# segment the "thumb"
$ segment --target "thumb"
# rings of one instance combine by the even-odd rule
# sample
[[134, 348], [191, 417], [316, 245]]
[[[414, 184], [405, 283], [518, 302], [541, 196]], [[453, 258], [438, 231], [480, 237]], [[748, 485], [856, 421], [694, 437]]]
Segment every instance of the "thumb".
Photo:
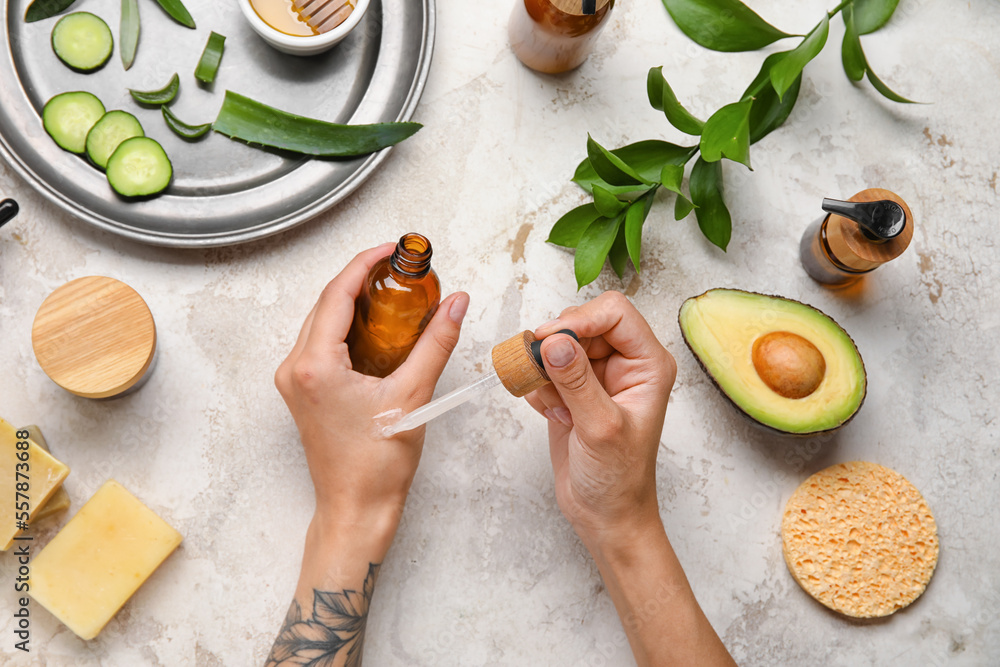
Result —
[[392, 375], [401, 377], [402, 381], [414, 387], [426, 388], [428, 400], [458, 341], [462, 322], [469, 304], [469, 295], [463, 292], [459, 292], [448, 299], [441, 305], [421, 335], [408, 358]]
[[552, 334], [544, 340], [541, 347], [544, 366], [557, 391], [573, 417], [573, 424], [585, 432], [587, 424], [605, 422], [616, 413], [617, 407], [595, 375], [589, 359], [581, 346], [572, 337], [562, 334]]

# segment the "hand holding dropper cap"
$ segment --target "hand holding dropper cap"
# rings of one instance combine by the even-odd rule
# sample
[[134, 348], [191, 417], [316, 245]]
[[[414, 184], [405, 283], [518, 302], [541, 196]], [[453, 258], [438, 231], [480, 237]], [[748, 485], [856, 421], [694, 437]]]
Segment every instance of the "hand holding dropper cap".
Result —
[[[501, 383], [514, 397], [522, 397], [551, 382], [542, 362], [541, 343], [531, 331], [524, 331], [494, 346], [492, 353], [493, 371], [469, 384], [408, 413], [398, 421], [383, 428], [380, 433], [386, 437], [416, 428], [449, 410], [468, 401], [476, 395]], [[578, 336], [571, 330], [565, 329], [557, 332], [571, 336], [578, 341]]]

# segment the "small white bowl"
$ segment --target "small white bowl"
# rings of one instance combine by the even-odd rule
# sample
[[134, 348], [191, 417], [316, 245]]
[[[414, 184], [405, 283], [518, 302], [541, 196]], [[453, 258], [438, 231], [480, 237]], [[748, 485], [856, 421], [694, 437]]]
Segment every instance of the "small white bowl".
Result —
[[331, 31], [319, 35], [309, 36], [301, 36], [289, 35], [279, 31], [263, 21], [251, 5], [250, 0], [239, 0], [240, 7], [245, 17], [256, 33], [275, 49], [291, 55], [307, 56], [321, 53], [331, 48], [342, 40], [360, 23], [370, 4], [369, 0], [354, 0], [355, 7], [346, 20]]

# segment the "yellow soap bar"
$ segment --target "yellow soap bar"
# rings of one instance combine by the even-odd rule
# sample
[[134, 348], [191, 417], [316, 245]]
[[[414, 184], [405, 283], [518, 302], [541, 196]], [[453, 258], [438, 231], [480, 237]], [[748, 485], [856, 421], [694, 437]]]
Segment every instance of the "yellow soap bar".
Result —
[[[17, 521], [30, 522], [59, 488], [69, 472], [69, 468], [27, 438], [18, 438], [18, 431], [9, 423], [0, 418], [0, 543], [4, 552], [11, 547], [15, 536], [21, 532], [17, 527]], [[26, 498], [18, 496], [18, 484], [26, 485], [21, 487]], [[20, 450], [17, 443], [22, 443]]]
[[182, 536], [116, 481], [108, 480], [31, 563], [29, 583], [31, 596], [84, 640], [93, 639], [141, 585], [180, 543]]
[[[70, 506], [71, 502], [68, 494], [64, 487], [60, 485], [45, 504], [41, 508], [33, 518], [33, 522], [40, 522], [48, 518], [64, 511]], [[21, 430], [27, 431], [29, 439], [45, 451], [51, 453], [46, 441], [38, 426], [34, 425], [30, 425], [22, 428]]]

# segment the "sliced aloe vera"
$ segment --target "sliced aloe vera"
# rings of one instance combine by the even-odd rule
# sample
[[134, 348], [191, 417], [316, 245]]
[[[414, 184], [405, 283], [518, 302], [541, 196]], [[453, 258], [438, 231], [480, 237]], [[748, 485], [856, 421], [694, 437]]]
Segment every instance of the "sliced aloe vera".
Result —
[[192, 29], [197, 27], [191, 15], [184, 5], [180, 0], [157, 0], [161, 7], [178, 23]]
[[74, 4], [75, 0], [35, 0], [27, 9], [25, 15], [25, 22], [30, 23], [50, 18], [58, 14], [67, 9]]
[[364, 125], [344, 125], [298, 116], [279, 110], [227, 90], [225, 99], [213, 127], [215, 131], [237, 140], [314, 156], [331, 157], [348, 157], [368, 154], [401, 142], [421, 129], [422, 124], [411, 122], [398, 122]]
[[216, 77], [222, 58], [226, 37], [217, 33], [212, 31], [208, 39], [204, 50], [195, 71], [195, 77], [200, 81], [207, 84], [213, 83]]
[[133, 64], [137, 49], [140, 33], [140, 22], [138, 0], [121, 0], [120, 34], [119, 38], [121, 59], [125, 70], [129, 69]]
[[170, 129], [176, 134], [185, 140], [192, 141], [199, 139], [206, 135], [212, 128], [212, 123], [208, 123], [197, 125], [190, 125], [180, 120], [165, 104], [161, 109], [164, 120]]
[[154, 106], [167, 104], [174, 100], [179, 90], [179, 76], [175, 73], [165, 87], [161, 89], [152, 91], [140, 91], [129, 89], [130, 94], [135, 101], [140, 104]]

